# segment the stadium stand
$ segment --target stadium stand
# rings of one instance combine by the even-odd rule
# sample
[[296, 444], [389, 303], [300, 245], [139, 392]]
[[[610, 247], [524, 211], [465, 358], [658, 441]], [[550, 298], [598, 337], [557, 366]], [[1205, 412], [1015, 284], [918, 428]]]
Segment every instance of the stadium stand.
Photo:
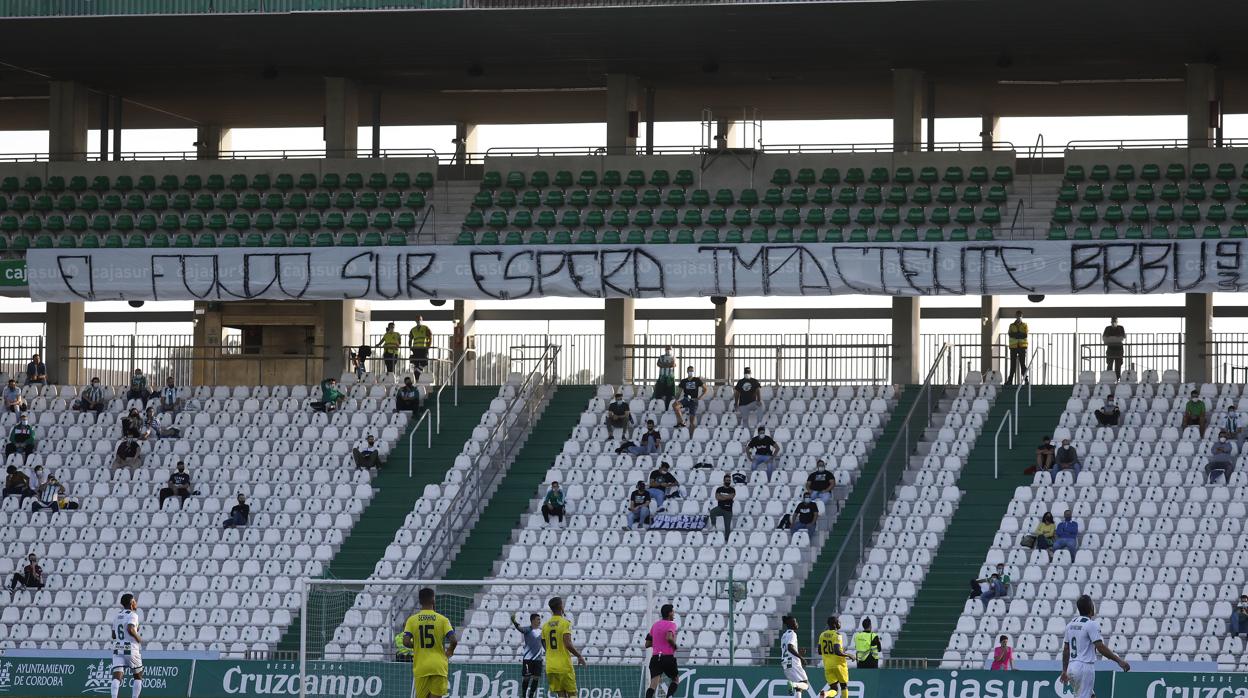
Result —
[[[182, 435], [144, 444], [144, 464], [132, 472], [108, 468], [120, 435], [119, 414], [140, 402], [114, 397], [104, 413], [73, 411], [70, 405], [79, 390], [71, 386], [25, 387], [39, 440], [37, 450], [24, 461], [28, 469], [40, 464], [63, 483], [81, 509], [29, 512], [31, 500], [9, 496], [0, 501], [0, 539], [7, 541], [0, 572], [9, 577], [15, 561], [34, 551], [43, 561], [50, 580], [42, 590], [17, 589], [0, 615], [0, 648], [104, 649], [110, 638], [102, 613], [116, 603], [116, 589], [134, 587], [155, 633], [144, 645], [151, 650], [209, 650], [235, 657], [272, 650], [300, 604], [297, 578], [321, 574], [373, 496], [369, 472], [355, 467], [349, 450], [372, 432], [386, 449], [406, 431], [409, 415], [392, 411], [391, 384], [351, 385], [344, 407], [330, 415], [309, 410], [309, 386], [197, 386], [188, 395], [186, 410], [160, 416], [161, 425], [179, 428]], [[184, 501], [171, 496], [160, 509], [157, 495], [178, 460], [184, 460], [198, 492]], [[252, 509], [250, 525], [223, 529], [222, 523], [239, 492], [248, 495]], [[0, 426], [7, 431], [17, 416], [5, 411]], [[21, 466], [22, 456], [14, 453], [5, 462]], [[109, 397], [125, 395], [119, 387]]]

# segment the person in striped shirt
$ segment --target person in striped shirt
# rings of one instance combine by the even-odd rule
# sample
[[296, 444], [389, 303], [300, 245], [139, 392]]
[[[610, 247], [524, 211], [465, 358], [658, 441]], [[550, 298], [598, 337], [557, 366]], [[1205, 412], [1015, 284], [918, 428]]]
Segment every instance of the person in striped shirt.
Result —
[[92, 379], [91, 384], [83, 390], [79, 400], [75, 402], [74, 408], [79, 411], [91, 411], [96, 413], [100, 413], [107, 409], [108, 403], [99, 378], [97, 377]]
[[160, 391], [160, 403], [161, 411], [165, 413], [177, 413], [184, 407], [184, 401], [176, 384], [173, 376], [168, 376], [165, 387]]

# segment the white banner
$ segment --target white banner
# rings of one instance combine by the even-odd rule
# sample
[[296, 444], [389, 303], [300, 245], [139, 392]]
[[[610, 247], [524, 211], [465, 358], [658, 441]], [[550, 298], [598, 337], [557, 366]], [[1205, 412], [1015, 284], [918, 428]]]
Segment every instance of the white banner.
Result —
[[27, 251], [29, 292], [35, 301], [206, 300], [479, 299], [740, 296], [819, 296], [853, 294], [904, 296], [1015, 294], [1139, 294], [1238, 291], [1248, 287], [1248, 240], [1196, 240], [1160, 241], [1037, 241], [972, 243], [508, 246], [419, 246], [366, 248], [36, 249]]

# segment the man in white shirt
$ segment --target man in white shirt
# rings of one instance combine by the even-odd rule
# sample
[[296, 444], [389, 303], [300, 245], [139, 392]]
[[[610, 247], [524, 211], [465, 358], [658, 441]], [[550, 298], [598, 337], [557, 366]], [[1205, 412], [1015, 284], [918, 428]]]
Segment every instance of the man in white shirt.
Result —
[[142, 640], [139, 634], [140, 617], [137, 611], [137, 600], [133, 594], [125, 593], [120, 598], [121, 609], [114, 618], [110, 630], [113, 652], [112, 663], [111, 698], [117, 698], [125, 671], [129, 670], [133, 674], [132, 689], [132, 698], [139, 698], [142, 687], [143, 669], [141, 654], [141, 646]]
[[1104, 644], [1098, 623], [1095, 619], [1095, 606], [1090, 596], [1082, 594], [1077, 601], [1077, 609], [1080, 615], [1069, 623], [1065, 631], [1063, 653], [1063, 670], [1058, 682], [1070, 685], [1075, 698], [1092, 698], [1095, 680], [1095, 667], [1099, 655], [1117, 663], [1123, 671], [1130, 671], [1130, 665], [1111, 650]]
[[787, 681], [794, 696], [799, 696], [804, 692], [810, 694], [811, 698], [816, 698], [816, 694], [809, 682], [805, 668], [805, 663], [800, 651], [797, 635], [798, 625], [796, 617], [785, 615], [782, 620], [785, 630], [781, 637], [781, 664]]

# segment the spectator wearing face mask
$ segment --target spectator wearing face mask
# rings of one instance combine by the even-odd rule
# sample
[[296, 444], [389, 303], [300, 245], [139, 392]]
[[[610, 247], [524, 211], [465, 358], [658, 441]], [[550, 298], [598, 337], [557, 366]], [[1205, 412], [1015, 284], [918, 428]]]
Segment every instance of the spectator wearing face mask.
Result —
[[115, 449], [115, 456], [111, 466], [112, 470], [123, 469], [127, 469], [132, 472], [142, 465], [142, 457], [141, 448], [138, 440], [132, 437], [127, 437], [119, 441]]
[[836, 483], [835, 475], [827, 468], [826, 463], [822, 458], [816, 461], [816, 468], [808, 477], [806, 481], [806, 490], [810, 495], [812, 500], [819, 501], [827, 505], [831, 501]]
[[1071, 470], [1076, 477], [1077, 477], [1081, 470], [1081, 464], [1077, 449], [1071, 445], [1070, 439], [1063, 439], [1061, 446], [1056, 449], [1054, 456], [1053, 475], [1055, 476], [1059, 471]]
[[414, 384], [412, 378], [409, 376], [404, 378], [404, 385], [399, 388], [396, 392], [396, 412], [409, 411], [414, 415], [419, 411], [421, 402], [419, 390]]
[[164, 387], [159, 394], [159, 398], [160, 410], [164, 413], [168, 413], [175, 414], [183, 409], [184, 405], [184, 400], [181, 396], [181, 392], [176, 385], [175, 380], [173, 376], [168, 376]]
[[722, 486], [716, 488], [714, 493], [715, 501], [715, 506], [709, 511], [707, 525], [708, 529], [713, 527], [716, 519], [722, 519], [724, 527], [724, 536], [725, 540], [730, 536], [736, 494], [736, 490], [732, 485], [732, 477], [724, 474]]
[[734, 387], [734, 402], [738, 415], [739, 423], [752, 429], [756, 426], [764, 407], [761, 394], [761, 386], [758, 381], [751, 377], [751, 369], [747, 366], [743, 372], [743, 378], [738, 381]]
[[748, 454], [752, 456], [751, 472], [755, 471], [761, 466], [766, 466], [766, 471], [769, 477], [773, 469], [774, 459], [780, 455], [781, 448], [779, 444], [766, 433], [766, 427], [759, 426], [756, 434], [748, 443], [746, 449]]
[[27, 559], [27, 564], [17, 573], [12, 576], [9, 586], [10, 591], [15, 591], [19, 585], [25, 588], [42, 589], [46, 583], [46, 577], [42, 568], [35, 554], [31, 553]]
[[679, 483], [670, 471], [670, 463], [662, 462], [658, 468], [650, 472], [648, 476], [647, 490], [655, 503], [655, 509], [658, 513], [663, 511], [667, 499], [679, 496]]
[[1079, 528], [1078, 523], [1073, 520], [1071, 510], [1068, 509], [1064, 511], [1063, 520], [1056, 525], [1055, 530], [1055, 538], [1053, 547], [1054, 553], [1058, 550], [1066, 550], [1071, 554], [1072, 558], [1078, 549], [1078, 544], [1077, 540], [1079, 532]]
[[180, 436], [180, 430], [173, 427], [166, 427], [162, 425], [158, 416], [157, 416], [155, 408], [148, 407], [144, 416], [144, 423], [142, 435], [145, 439], [154, 442], [161, 438], [176, 438]]
[[28, 406], [20, 388], [17, 385], [15, 379], [9, 379], [3, 391], [0, 391], [0, 397], [2, 397], [5, 410], [9, 412], [25, 412]]
[[1095, 417], [1100, 426], [1118, 426], [1120, 421], [1121, 413], [1119, 408], [1115, 403], [1113, 398], [1108, 398], [1103, 406], [1094, 411]]
[[693, 365], [686, 368], [686, 377], [681, 380], [678, 386], [680, 397], [674, 408], [679, 427], [686, 427], [691, 437], [696, 426], [697, 416], [700, 401], [706, 396], [707, 388], [703, 380], [696, 376]]
[[379, 469], [382, 464], [382, 460], [380, 450], [376, 443], [374, 435], [369, 434], [366, 438], [366, 443], [356, 448], [354, 448], [352, 452], [355, 463], [358, 468]]
[[1227, 485], [1234, 470], [1235, 446], [1229, 441], [1229, 437], [1226, 431], [1222, 431], [1219, 435], [1218, 441], [1211, 446], [1207, 463], [1205, 467], [1206, 483], [1212, 485], [1219, 475], [1224, 476]]
[[143, 374], [142, 370], [136, 367], [133, 370], [127, 395], [127, 400], [138, 400], [145, 402], [150, 398], [151, 394], [148, 386], [147, 377]]
[[1207, 427], [1208, 423], [1207, 407], [1201, 398], [1198, 390], [1192, 390], [1189, 401], [1185, 405], [1181, 426], [1185, 428], [1189, 426], [1198, 426], [1202, 437]]
[[6, 456], [20, 453], [24, 457], [34, 453], [37, 445], [37, 439], [34, 427], [30, 424], [28, 415], [23, 413], [10, 431], [5, 449]]
[[133, 407], [119, 420], [123, 437], [136, 438], [144, 438], [144, 420], [137, 407]]
[[665, 409], [669, 408], [671, 403], [675, 396], [675, 370], [676, 362], [670, 345], [664, 347], [664, 351], [657, 360], [658, 375], [654, 389], [652, 399], [664, 399]]
[[187, 472], [184, 461], [178, 461], [176, 465], [176, 471], [171, 474], [166, 486], [159, 491], [159, 504], [162, 509], [167, 498], [177, 496], [183, 504], [192, 493], [192, 476]]
[[791, 532], [795, 534], [800, 531], [806, 531], [812, 536], [818, 521], [819, 515], [818, 505], [811, 500], [810, 492], [805, 492], [791, 515]]
[[32, 512], [44, 510], [77, 509], [78, 503], [66, 499], [66, 488], [53, 476], [49, 476], [45, 482], [37, 490], [37, 500], [32, 503]]
[[624, 400], [621, 392], [617, 390], [612, 401], [607, 406], [606, 413], [604, 419], [607, 430], [608, 440], [613, 440], [615, 428], [619, 428], [623, 433], [627, 434], [628, 429], [634, 424], [628, 401]]
[[641, 444], [628, 447], [628, 452], [634, 455], [648, 455], [660, 453], [662, 450], [662, 438], [660, 432], [657, 431], [653, 420], [647, 420], [646, 425], [646, 431], [640, 438]]
[[6, 476], [3, 489], [0, 495], [4, 497], [13, 496], [25, 497], [34, 496], [34, 492], [30, 486], [30, 477], [12, 464], [6, 467]]
[[74, 404], [74, 409], [82, 412], [89, 411], [99, 414], [107, 409], [108, 403], [99, 378], [92, 378], [90, 385], [83, 389], [79, 399]]
[[625, 530], [631, 530], [635, 527], [639, 529], [644, 529], [651, 516], [650, 504], [651, 498], [644, 481], [638, 481], [635, 488], [629, 495], [626, 504], [626, 519]]

